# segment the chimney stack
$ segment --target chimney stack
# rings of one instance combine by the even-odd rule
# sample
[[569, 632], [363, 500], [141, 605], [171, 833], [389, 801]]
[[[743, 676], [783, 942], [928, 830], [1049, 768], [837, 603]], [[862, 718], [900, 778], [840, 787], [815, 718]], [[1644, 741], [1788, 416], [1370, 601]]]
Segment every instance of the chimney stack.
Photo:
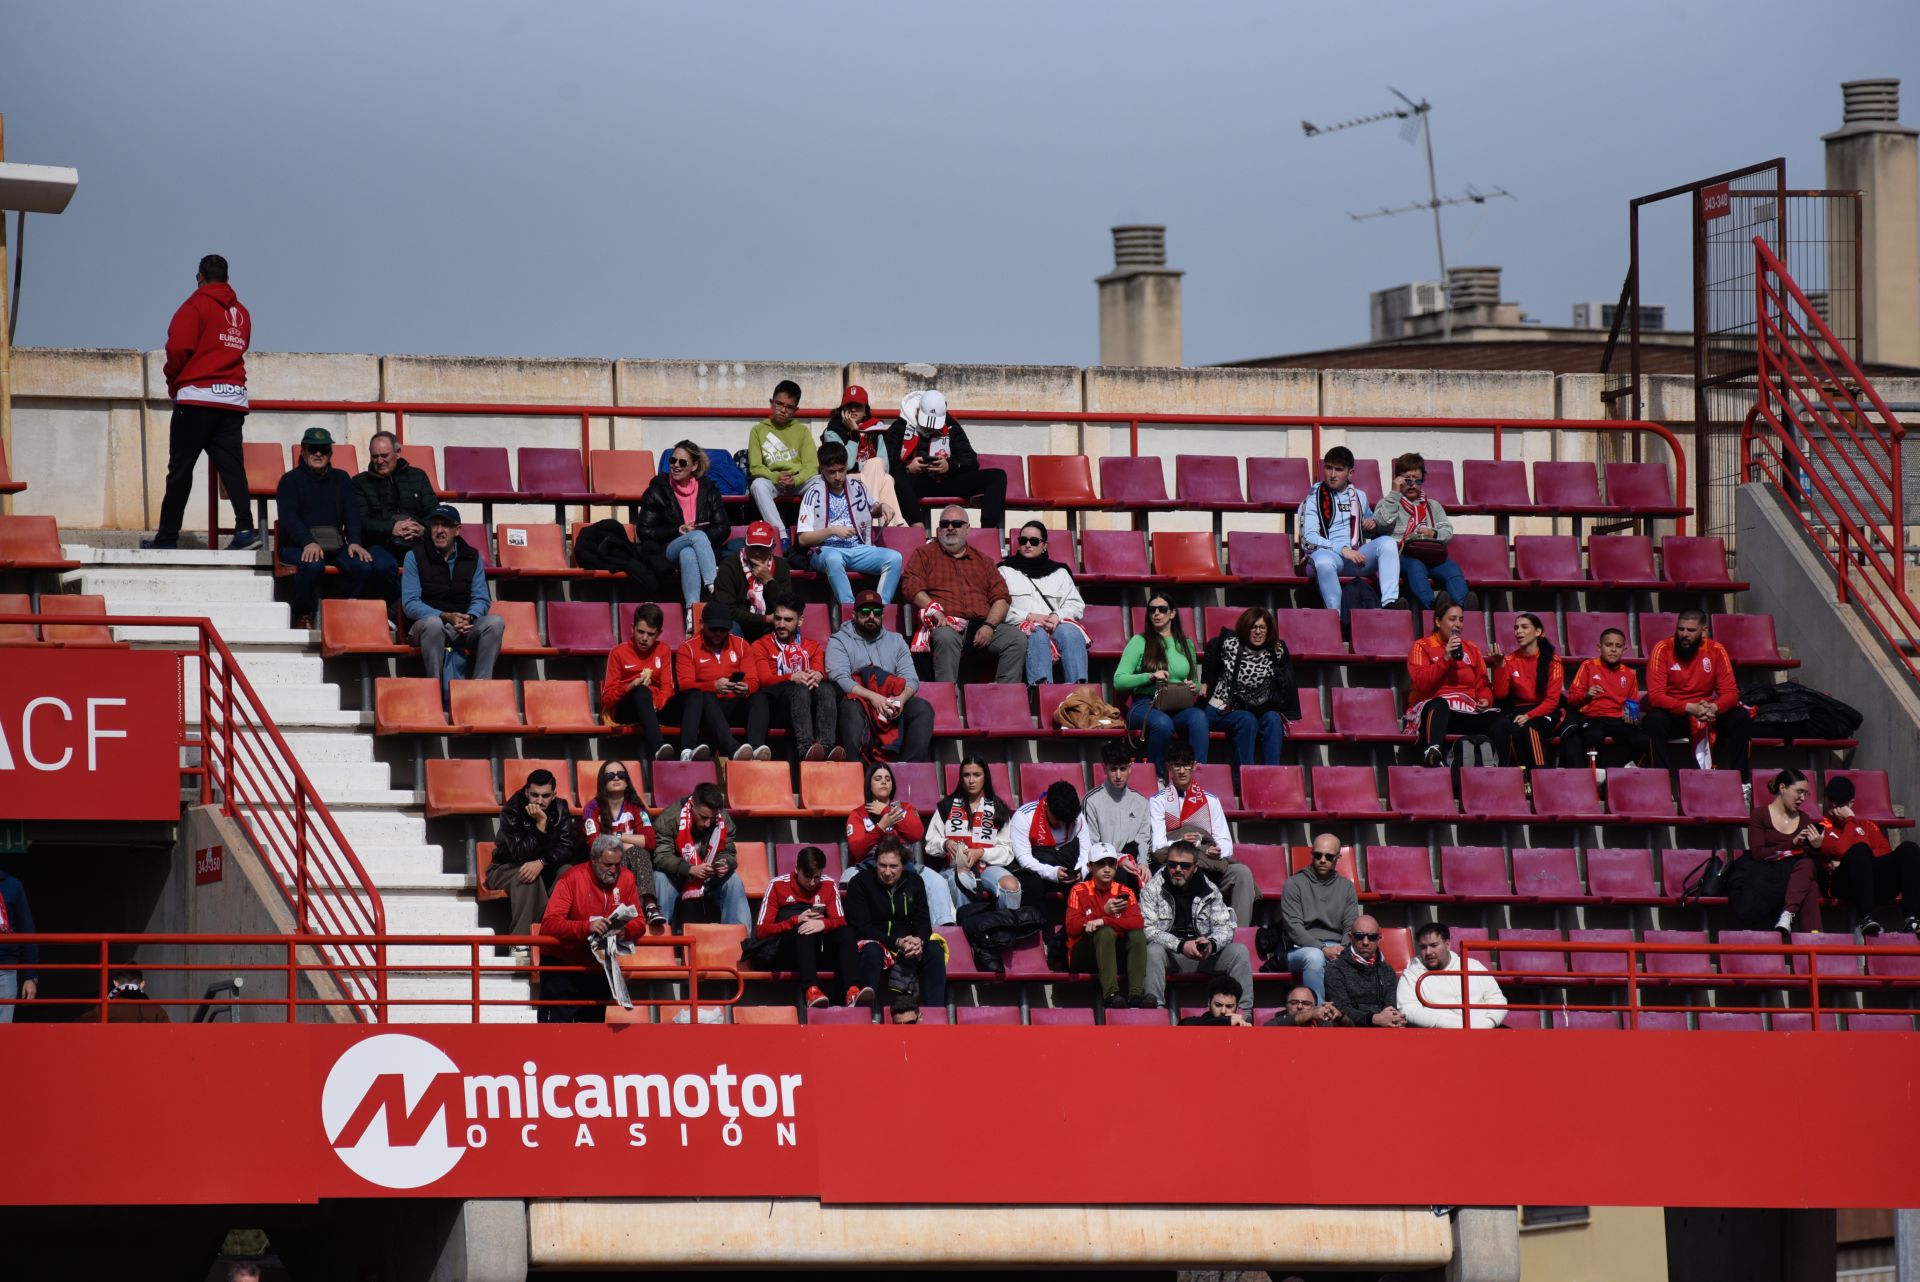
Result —
[[1479, 306], [1493, 307], [1500, 303], [1501, 271], [1500, 266], [1461, 266], [1448, 269], [1449, 302], [1452, 309], [1461, 309]]
[[1130, 225], [1113, 227], [1115, 266], [1112, 272], [1097, 279], [1101, 366], [1178, 366], [1182, 364], [1181, 271], [1166, 268], [1165, 225]]
[[[1843, 82], [1843, 127], [1822, 137], [1826, 147], [1826, 187], [1862, 191], [1860, 273], [1863, 332], [1860, 338], [1860, 356], [1864, 361], [1920, 366], [1920, 164], [1920, 131], [1899, 124], [1898, 79], [1882, 78]], [[1837, 254], [1828, 276], [1835, 291], [1851, 285], [1851, 260]]]

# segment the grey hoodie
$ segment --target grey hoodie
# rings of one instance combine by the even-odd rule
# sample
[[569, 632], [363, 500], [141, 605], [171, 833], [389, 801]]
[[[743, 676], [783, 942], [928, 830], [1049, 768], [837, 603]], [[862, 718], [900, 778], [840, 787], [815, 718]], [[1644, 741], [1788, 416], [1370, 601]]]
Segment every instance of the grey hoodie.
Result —
[[1330, 944], [1344, 944], [1348, 932], [1359, 915], [1357, 894], [1353, 883], [1336, 872], [1323, 879], [1315, 876], [1310, 866], [1290, 875], [1284, 886], [1281, 902], [1281, 918], [1285, 932], [1286, 945], [1289, 949]]
[[847, 620], [830, 638], [825, 651], [825, 673], [843, 692], [851, 693], [856, 684], [851, 674], [870, 667], [877, 667], [899, 676], [905, 683], [907, 696], [917, 691], [918, 681], [907, 641], [896, 633], [884, 629], [870, 642], [859, 634], [855, 621]]

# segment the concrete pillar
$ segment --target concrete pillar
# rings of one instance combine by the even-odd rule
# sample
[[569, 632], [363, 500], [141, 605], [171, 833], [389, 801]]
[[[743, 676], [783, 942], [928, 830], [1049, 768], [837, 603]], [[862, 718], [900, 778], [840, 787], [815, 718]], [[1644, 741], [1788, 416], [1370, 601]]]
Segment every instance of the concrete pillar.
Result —
[[1444, 1273], [1445, 1282], [1520, 1282], [1521, 1274], [1517, 1211], [1514, 1207], [1474, 1208], [1462, 1207], [1454, 1213], [1454, 1254]]
[[430, 1282], [524, 1282], [528, 1275], [529, 1244], [526, 1202], [515, 1199], [470, 1199], [458, 1205], [430, 1277]]
[[[1903, 365], [1920, 365], [1920, 140], [1920, 131], [1898, 124], [1898, 79], [1848, 81], [1842, 84], [1845, 106], [1843, 127], [1822, 137], [1826, 148], [1826, 187], [1833, 189], [1857, 189], [1862, 192], [1860, 269], [1862, 297], [1861, 359]], [[1831, 282], [1836, 289], [1845, 288], [1843, 267]]]
[[1165, 227], [1154, 224], [1112, 227], [1115, 247], [1115, 269], [1097, 280], [1101, 366], [1181, 366], [1182, 358], [1181, 271], [1166, 268]]
[[1894, 1213], [1895, 1273], [1896, 1282], [1920, 1282], [1920, 1210], [1902, 1209]]

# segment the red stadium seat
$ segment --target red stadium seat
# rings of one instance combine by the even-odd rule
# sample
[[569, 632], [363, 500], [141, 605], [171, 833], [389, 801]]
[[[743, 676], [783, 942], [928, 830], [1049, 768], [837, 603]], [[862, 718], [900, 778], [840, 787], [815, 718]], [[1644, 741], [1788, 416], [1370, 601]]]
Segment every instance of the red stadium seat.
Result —
[[1294, 541], [1285, 534], [1263, 531], [1234, 530], [1227, 533], [1228, 564], [1227, 568], [1243, 585], [1262, 584], [1301, 584], [1308, 581], [1297, 569]]
[[1370, 505], [1376, 503], [1383, 496], [1382, 469], [1379, 460], [1368, 457], [1358, 457], [1355, 462], [1350, 479], [1352, 485], [1366, 495]]
[[1662, 538], [1662, 574], [1670, 587], [1730, 592], [1745, 591], [1750, 586], [1747, 582], [1734, 580], [1729, 573], [1724, 540], [1717, 537], [1671, 536]]
[[1465, 460], [1462, 465], [1462, 497], [1465, 504], [1488, 513], [1499, 514], [1532, 514], [1536, 507], [1528, 491], [1525, 463], [1514, 460]]
[[[444, 481], [448, 489], [458, 493], [465, 499], [489, 502], [514, 500], [520, 497], [512, 482], [506, 447], [444, 446], [443, 453]], [[335, 462], [338, 467], [339, 446], [335, 446]]]
[[1628, 515], [1666, 517], [1686, 515], [1691, 509], [1675, 502], [1668, 466], [1662, 463], [1606, 463], [1605, 470], [1607, 501], [1615, 510]]
[[25, 491], [28, 487], [24, 481], [17, 481], [11, 477], [9, 464], [4, 450], [0, 450], [0, 494], [10, 495]]
[[1750, 817], [1750, 809], [1743, 799], [1740, 774], [1733, 770], [1682, 770], [1678, 773], [1680, 814], [1698, 822], [1745, 825]]
[[916, 808], [923, 818], [930, 819], [944, 793], [938, 764], [930, 762], [891, 762], [890, 767], [895, 779], [897, 795]]
[[[1511, 653], [1515, 649], [1514, 624], [1521, 611], [1495, 611], [1488, 637], [1488, 641], [1497, 641], [1505, 652]], [[1541, 620], [1547, 640], [1564, 653], [1565, 648], [1561, 643], [1560, 633], [1555, 613], [1551, 610], [1537, 615]], [[1476, 616], [1471, 612], [1467, 617], [1470, 624]]]
[[583, 460], [577, 448], [517, 447], [518, 492], [525, 500], [560, 504], [599, 504], [613, 501], [613, 496], [594, 491], [589, 485]]
[[1018, 768], [1019, 796], [1022, 802], [1039, 800], [1043, 797], [1049, 785], [1055, 782], [1067, 782], [1079, 794], [1086, 792], [1085, 772], [1081, 762], [1062, 762], [1021, 763]]
[[518, 523], [502, 523], [497, 530], [497, 543], [501, 567], [523, 578], [573, 579], [593, 577], [594, 572], [573, 567], [567, 563], [562, 530], [558, 524], [534, 525]]
[[448, 729], [447, 713], [442, 705], [440, 683], [437, 678], [381, 678], [375, 681], [375, 734], [445, 734]]
[[1920, 943], [1920, 938], [1911, 933], [1889, 932], [1866, 940], [1865, 968], [1867, 976], [1884, 979], [1909, 980], [1920, 978], [1920, 957], [1888, 955], [1878, 950], [1890, 948], [1912, 948]]
[[[1050, 1008], [1031, 1007], [1028, 1012], [1029, 1026], [1071, 1026], [1076, 1027], [1091, 1026], [1095, 1023], [1092, 1008]], [[1137, 1013], [1156, 1014], [1159, 1012], [1144, 1012], [1126, 1011], [1126, 1013]]]
[[798, 1010], [791, 1006], [749, 1006], [736, 1004], [728, 1008], [731, 1023], [738, 1025], [795, 1025], [799, 1023]]
[[1167, 494], [1163, 468], [1159, 455], [1146, 456], [1106, 455], [1099, 459], [1100, 491], [1107, 507], [1123, 511], [1142, 512], [1169, 510], [1178, 506]]
[[[1600, 634], [1610, 628], [1618, 628], [1627, 638], [1626, 655], [1629, 663], [1642, 658], [1642, 652], [1633, 643], [1627, 615], [1623, 612], [1584, 612], [1568, 611], [1567, 616], [1567, 640], [1562, 652], [1571, 663], [1598, 656]], [[1574, 674], [1570, 669], [1566, 675], [1569, 682]]]
[[[45, 643], [67, 648], [123, 648], [124, 644], [114, 642], [109, 624], [64, 624], [48, 622], [42, 625], [42, 638]], [[102, 616], [108, 614], [104, 596], [99, 594], [47, 593], [42, 595], [39, 613], [44, 616]]]
[[[40, 645], [41, 641], [36, 624], [31, 623], [0, 624], [0, 647]], [[33, 608], [30, 593], [5, 593], [0, 595], [0, 614], [30, 615], [37, 613]]]
[[[1644, 955], [1644, 968], [1647, 974], [1672, 976], [1693, 975], [1713, 971], [1712, 955], [1704, 951], [1697, 953], [1649, 953]], [[1643, 932], [1642, 942], [1648, 944], [1706, 944], [1708, 940], [1707, 931], [1665, 930], [1648, 930]], [[1705, 984], [1711, 981], [1701, 979], [1684, 982]]]
[[[1804, 1012], [1783, 1012], [1770, 1013], [1770, 1026], [1773, 1031], [1786, 1032], [1812, 1032], [1812, 1017]], [[1840, 1032], [1839, 1016], [1831, 1011], [1821, 1016], [1821, 1026], [1824, 1031]]]
[[1332, 690], [1332, 731], [1339, 738], [1356, 742], [1402, 742], [1411, 738], [1398, 709], [1396, 693], [1390, 688], [1337, 687]]
[[1262, 899], [1279, 899], [1289, 874], [1287, 850], [1284, 846], [1237, 843], [1234, 849], [1234, 861], [1246, 865], [1254, 879], [1257, 891]]
[[1396, 973], [1404, 973], [1413, 956], [1412, 928], [1403, 927], [1382, 927], [1381, 956], [1392, 966]]
[[[1534, 812], [1542, 822], [1566, 823], [1601, 819], [1607, 814], [1606, 807], [1601, 804], [1592, 772], [1585, 769], [1536, 769], [1531, 774]], [[1616, 772], [1611, 778], [1627, 772]]]
[[1711, 620], [1712, 636], [1723, 644], [1736, 665], [1754, 668], [1791, 668], [1800, 666], [1798, 660], [1785, 658], [1781, 655], [1775, 634], [1774, 617], [1769, 614], [1717, 614]]
[[960, 715], [956, 685], [952, 683], [934, 682], [920, 682], [916, 694], [928, 703], [934, 714], [933, 731], [935, 735], [946, 737], [959, 736], [965, 733], [965, 726]]
[[[503, 803], [499, 790], [494, 786], [491, 762], [485, 759], [430, 759], [425, 762], [425, 812], [428, 819], [454, 815], [498, 815]], [[515, 790], [523, 780], [515, 780]]]
[[1470, 818], [1482, 821], [1529, 822], [1534, 816], [1527, 798], [1525, 772], [1519, 768], [1503, 767], [1464, 767], [1460, 773], [1460, 804], [1462, 813]]
[[1508, 876], [1504, 849], [1499, 846], [1441, 846], [1440, 853], [1441, 887], [1448, 896], [1461, 902], [1501, 902], [1513, 900], [1515, 893]]
[[[979, 453], [977, 457], [980, 468], [1001, 470], [1006, 475], [1006, 503], [1011, 508], [1027, 508], [1030, 504], [1023, 456]], [[1064, 561], [1065, 557], [1055, 557]]]
[[1250, 457], [1246, 460], [1247, 472], [1247, 495], [1249, 502], [1262, 510], [1280, 512], [1291, 515], [1305, 499], [1313, 482], [1310, 464], [1306, 459], [1298, 457]]
[[1374, 773], [1372, 767], [1316, 766], [1311, 768], [1311, 774], [1314, 808], [1319, 813], [1333, 819], [1376, 819], [1388, 816], [1382, 806]]
[[1017, 1006], [962, 1006], [955, 1009], [955, 1023], [961, 1025], [1020, 1025], [1021, 1013]]
[[532, 731], [552, 735], [596, 735], [604, 732], [585, 681], [529, 680], [523, 686], [526, 722]]
[[809, 1009], [804, 1013], [807, 1027], [826, 1026], [867, 1026], [875, 1023], [875, 1011], [867, 1007], [830, 1007]]
[[1587, 850], [1587, 873], [1590, 890], [1594, 897], [1609, 903], [1656, 903], [1665, 898], [1654, 876], [1650, 851], [1643, 847], [1618, 848], [1592, 847]]
[[[717, 783], [719, 779], [716, 764], [712, 762], [666, 760], [653, 763], [651, 767], [653, 805], [663, 808], [683, 800], [699, 783]], [[664, 817], [663, 822], [677, 822], [677, 815]]]
[[1103, 687], [1097, 684], [1069, 685], [1047, 683], [1038, 686], [1039, 719], [1043, 734], [1057, 735], [1065, 738], [1116, 737], [1125, 733], [1123, 718], [1114, 718], [1110, 724], [1081, 729], [1067, 729], [1058, 726], [1055, 717], [1058, 708], [1073, 694], [1083, 690], [1090, 691], [1103, 700], [1107, 697]]
[[547, 606], [548, 641], [562, 654], [569, 656], [605, 656], [616, 645], [608, 603], [595, 601], [550, 601]]
[[1181, 507], [1190, 510], [1209, 510], [1219, 512], [1248, 510], [1250, 506], [1242, 496], [1240, 465], [1238, 456], [1211, 456], [1182, 454], [1175, 457], [1175, 497]]
[[563, 759], [507, 759], [502, 762], [502, 776], [506, 791], [510, 794], [523, 786], [529, 774], [538, 769], [550, 770], [556, 781], [556, 792], [577, 811], [579, 807], [575, 773]]
[[1082, 534], [1082, 573], [1079, 577], [1083, 583], [1153, 584], [1166, 581], [1165, 577], [1149, 571], [1143, 535], [1135, 530], [1084, 530]]
[[[1677, 618], [1677, 612], [1644, 611], [1639, 614], [1640, 645], [1637, 650], [1631, 647], [1629, 652], [1645, 656], [1650, 654], [1655, 644], [1664, 639], [1673, 640]], [[1711, 630], [1711, 620], [1709, 620], [1709, 633]]]
[[1664, 824], [1672, 822], [1678, 816], [1667, 773], [1662, 770], [1621, 770], [1609, 771], [1607, 781], [1607, 800], [1609, 810], [1616, 821], [1624, 822]]
[[1447, 545], [1448, 557], [1460, 570], [1469, 585], [1477, 589], [1501, 588], [1512, 585], [1515, 576], [1510, 562], [1508, 541], [1501, 535], [1456, 534]]
[[[1528, 972], [1533, 976], [1556, 976], [1568, 972], [1568, 954], [1563, 951], [1523, 949], [1502, 949], [1498, 952], [1499, 962], [1497, 969]], [[1553, 944], [1563, 942], [1559, 930], [1542, 929], [1502, 928], [1498, 933], [1498, 940]], [[1533, 982], [1552, 982], [1535, 978], [1502, 981], [1503, 985]]]
[[864, 804], [864, 766], [859, 762], [816, 762], [802, 761], [799, 765], [799, 806], [817, 817], [843, 818]]
[[[1479, 609], [1467, 611], [1464, 621], [1464, 636], [1485, 651], [1489, 640], [1485, 615]], [[1430, 635], [1435, 627], [1432, 611], [1423, 609], [1422, 616], [1424, 631], [1421, 635]], [[1511, 632], [1509, 621], [1508, 631], [1499, 634], [1503, 649], [1510, 649]], [[1551, 614], [1544, 617], [1550, 636], [1554, 631], [1553, 618]], [[1512, 614], [1498, 614], [1496, 618], [1510, 621]]]
[[522, 734], [525, 726], [513, 680], [454, 680], [449, 683], [450, 723], [462, 733], [504, 734]]
[[1405, 610], [1397, 609], [1357, 609], [1349, 612], [1352, 652], [1357, 659], [1371, 659], [1377, 662], [1405, 664], [1415, 640], [1413, 616]]
[[1885, 827], [1912, 827], [1912, 820], [1898, 817], [1894, 812], [1890, 797], [1887, 772], [1883, 770], [1840, 770], [1825, 772], [1825, 784], [1842, 777], [1851, 780], [1856, 787], [1856, 796], [1852, 805], [1857, 816], [1877, 823]]
[[880, 546], [899, 552], [903, 558], [910, 558], [917, 550], [928, 542], [925, 528], [917, 525], [883, 527], [876, 532]]
[[1611, 514], [1616, 508], [1600, 497], [1598, 469], [1594, 463], [1577, 461], [1538, 461], [1533, 464], [1533, 488], [1536, 505], [1554, 514], [1569, 516]]
[[1158, 531], [1151, 534], [1153, 568], [1155, 573], [1184, 585], [1209, 584], [1231, 584], [1235, 582], [1234, 576], [1222, 572], [1219, 564], [1217, 543], [1211, 531]]
[[[1621, 977], [1625, 975], [1632, 965], [1626, 955], [1595, 952], [1575, 952], [1570, 954], [1572, 972], [1577, 975]], [[1588, 928], [1567, 931], [1568, 942], [1605, 943], [1636, 943], [1634, 932], [1629, 929], [1597, 929]], [[1596, 983], [1625, 983], [1623, 978], [1605, 979], [1596, 977]]]
[[1069, 455], [1029, 455], [1028, 460], [1028, 485], [1030, 506], [1038, 508], [1073, 510], [1094, 510], [1108, 506], [1094, 492], [1090, 461], [1084, 454]]
[[1389, 809], [1416, 822], [1449, 822], [1458, 816], [1458, 804], [1454, 796], [1450, 771], [1419, 766], [1391, 766], [1387, 769]]
[[1321, 608], [1284, 608], [1274, 611], [1276, 634], [1285, 641], [1295, 661], [1308, 661], [1346, 658], [1349, 654], [1348, 648], [1341, 636], [1338, 612]]
[[[1778, 954], [1756, 954], [1718, 953], [1721, 973], [1724, 977], [1741, 976], [1763, 980], [1786, 977], [1790, 972], [1787, 958]], [[1770, 930], [1719, 930], [1716, 942], [1722, 945], [1761, 945], [1776, 946], [1780, 943], [1778, 932]]]
[[[1715, 852], [1707, 849], [1670, 848], [1661, 852], [1661, 894], [1668, 899], [1677, 899], [1682, 895], [1684, 883], [1693, 872]], [[1742, 853], [1737, 851], [1722, 852], [1722, 858], [1730, 861]], [[1708, 903], [1725, 902], [1722, 898], [1701, 901]]]
[[1515, 578], [1522, 583], [1545, 588], [1579, 590], [1590, 585], [1582, 566], [1578, 542], [1571, 536], [1516, 536], [1514, 542]]
[[782, 761], [736, 761], [726, 763], [727, 808], [738, 815], [755, 818], [796, 818], [809, 816], [807, 809], [799, 804], [795, 796], [790, 765]]
[[1101, 1012], [1101, 1019], [1104, 1026], [1133, 1027], [1167, 1027], [1172, 1021], [1172, 1012], [1167, 1010], [1115, 1008]]
[[1035, 733], [1035, 720], [1028, 686], [1024, 684], [965, 684], [960, 691], [966, 726], [970, 734], [996, 738], [1029, 738]]
[[0, 570], [65, 570], [78, 568], [81, 562], [63, 557], [56, 520], [52, 515], [0, 515]]
[[[244, 442], [243, 447], [243, 464], [247, 480], [248, 496], [255, 499], [274, 498], [277, 492], [278, 483], [289, 469], [281, 445], [271, 442]], [[223, 479], [215, 478], [221, 498], [229, 497]], [[293, 465], [298, 466], [297, 456]]]
[[1243, 807], [1256, 817], [1264, 819], [1291, 819], [1311, 817], [1313, 810], [1308, 804], [1302, 767], [1283, 765], [1247, 765], [1241, 769], [1241, 798]]
[[[1580, 883], [1575, 851], [1567, 847], [1551, 848], [1517, 847], [1512, 852], [1513, 890], [1518, 897], [1533, 902], [1572, 902], [1586, 898]], [[1443, 850], [1443, 869], [1446, 863]]]
[[[1342, 845], [1335, 867], [1336, 872], [1357, 886], [1361, 884], [1357, 869], [1354, 848], [1349, 845]], [[1296, 872], [1311, 865], [1311, 846], [1291, 846], [1289, 850], [1289, 866], [1291, 871]]]
[[413, 646], [394, 644], [394, 633], [386, 621], [386, 603], [382, 601], [350, 601], [335, 599], [321, 603], [321, 653], [328, 658], [339, 658], [344, 654], [412, 654]]
[[591, 450], [589, 457], [590, 486], [597, 492], [606, 496], [605, 502], [637, 503], [644, 494], [657, 470], [654, 451], [642, 449]]
[[1554, 1010], [1549, 1013], [1549, 1027], [1555, 1030], [1588, 1031], [1621, 1031], [1621, 1016], [1618, 1012], [1575, 1010]]
[[1656, 573], [1651, 537], [1619, 535], [1608, 536], [1594, 535], [1589, 542], [1589, 571], [1595, 586], [1613, 590], [1652, 591], [1666, 586]]
[[[1764, 1032], [1763, 1014], [1757, 1012], [1736, 1012], [1703, 1010], [1697, 1013], [1699, 1031], [1738, 1032]], [[1641, 1019], [1641, 1027], [1647, 1027], [1645, 1015]]]
[[1440, 504], [1450, 514], [1462, 514], [1462, 506], [1459, 497], [1454, 464], [1452, 460], [1428, 458], [1425, 463], [1426, 478], [1423, 490], [1426, 497]]
[[491, 888], [486, 882], [496, 843], [488, 841], [476, 842], [475, 851], [476, 873], [476, 901], [483, 903], [493, 901], [506, 900], [509, 896], [505, 889]]
[[1132, 622], [1127, 608], [1123, 606], [1099, 606], [1089, 605], [1080, 621], [1088, 636], [1090, 657], [1118, 658], [1132, 634]]
[[[501, 654], [511, 656], [550, 656], [558, 653], [557, 649], [546, 645], [539, 632], [536, 606], [534, 602], [495, 600], [489, 611], [502, 618], [504, 624]], [[354, 604], [380, 606], [378, 602], [353, 603], [336, 601], [327, 603], [323, 610], [323, 625], [325, 616], [335, 605]]]
[[1297, 690], [1301, 712], [1300, 721], [1287, 723], [1286, 739], [1297, 742], [1331, 742], [1340, 737], [1329, 731], [1327, 720], [1322, 708], [1320, 691], [1316, 685]]

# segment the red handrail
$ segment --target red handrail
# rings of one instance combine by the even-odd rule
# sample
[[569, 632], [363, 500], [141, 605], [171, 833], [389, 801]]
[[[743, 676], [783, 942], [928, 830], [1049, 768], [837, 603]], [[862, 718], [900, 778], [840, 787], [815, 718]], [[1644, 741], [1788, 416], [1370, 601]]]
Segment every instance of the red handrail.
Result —
[[182, 728], [181, 747], [199, 752], [198, 766], [182, 765], [182, 773], [198, 776], [201, 804], [215, 804], [242, 828], [294, 915], [296, 928], [342, 975], [360, 1018], [383, 1022], [387, 996], [383, 944], [366, 940], [385, 935], [384, 909], [379, 892], [338, 827], [318, 789], [313, 786], [219, 632], [207, 618], [143, 615], [0, 614], [0, 624], [44, 624], [192, 628], [198, 636], [191, 648], [149, 645], [200, 664], [200, 731], [196, 738]]
[[[37, 962], [36, 971], [94, 976], [91, 992], [83, 996], [46, 996], [0, 1000], [0, 1007], [41, 1006], [91, 1010], [85, 1018], [108, 1023], [110, 974], [136, 968], [146, 977], [167, 974], [220, 976], [283, 975], [287, 989], [282, 996], [241, 996], [238, 992], [213, 996], [148, 998], [162, 1008], [275, 1007], [292, 1023], [305, 1011], [346, 1006], [357, 1018], [364, 1018], [360, 999], [299, 995], [299, 980], [325, 977], [350, 989], [360, 967], [327, 958], [344, 947], [378, 950], [377, 972], [384, 992], [388, 973], [470, 977], [465, 997], [383, 998], [382, 1010], [463, 1007], [470, 1022], [480, 1023], [483, 1011], [497, 1007], [537, 1008], [602, 1005], [589, 999], [482, 997], [481, 980], [546, 972], [587, 973], [592, 967], [548, 961], [483, 962], [483, 955], [508, 946], [557, 951], [567, 945], [549, 936], [332, 934], [273, 935], [138, 933], [31, 933], [10, 936], [14, 944], [87, 950], [87, 960]], [[685, 935], [642, 936], [627, 969], [636, 981], [686, 983], [686, 997], [635, 999], [635, 1006], [685, 1008], [736, 1004], [744, 993], [744, 978], [735, 967], [693, 963], [690, 952], [696, 941]], [[134, 948], [240, 948], [264, 958], [278, 952], [278, 959], [127, 963], [113, 958], [114, 952]], [[459, 962], [388, 960], [390, 950], [449, 947], [464, 950], [467, 959]], [[732, 979], [730, 995], [700, 994], [701, 976]], [[685, 963], [643, 958], [647, 949], [689, 949]], [[302, 961], [302, 949], [322, 958], [318, 961]]]
[[[1684, 507], [1687, 490], [1687, 460], [1681, 442], [1671, 430], [1658, 423], [1633, 420], [1461, 417], [1445, 418], [1294, 415], [1174, 414], [1037, 410], [971, 410], [956, 416], [966, 421], [1128, 426], [1130, 455], [1138, 456], [1140, 426], [1204, 427], [1209, 429], [1310, 428], [1313, 459], [1322, 456], [1322, 434], [1327, 431], [1490, 431], [1494, 459], [1502, 459], [1506, 434], [1532, 431], [1648, 433], [1666, 442], [1674, 471], [1676, 506]], [[766, 416], [766, 407], [652, 407], [493, 403], [284, 400], [257, 399], [250, 407], [257, 412], [393, 414], [393, 431], [404, 441], [408, 415], [578, 418], [582, 458], [590, 456], [593, 418], [713, 419], [754, 421]], [[218, 489], [209, 459], [208, 528], [218, 534]], [[823, 419], [832, 413], [830, 406], [800, 410], [801, 418]], [[1676, 517], [1676, 533], [1686, 533], [1686, 517]]]
[[[1471, 984], [1460, 984], [1459, 1001], [1428, 1001], [1422, 991], [1429, 977], [1448, 984], [1459, 984], [1470, 954], [1507, 951], [1600, 954], [1621, 957], [1622, 967], [1612, 971], [1525, 971], [1493, 968], [1477, 973], [1526, 985], [1611, 984], [1625, 986], [1625, 1001], [1612, 1003], [1507, 1003], [1506, 1010], [1616, 1013], [1625, 1015], [1627, 1029], [1637, 1029], [1641, 1013], [1746, 1013], [1810, 1015], [1813, 1031], [1819, 1031], [1821, 1014], [1878, 1013], [1822, 1003], [1821, 957], [1920, 957], [1920, 946], [1842, 942], [1771, 944], [1546, 940], [1462, 939], [1450, 942], [1457, 966], [1424, 974], [1415, 983], [1416, 996], [1433, 1009], [1461, 1010], [1463, 1027], [1472, 1027]], [[1779, 1007], [1717, 1004], [1713, 1007], [1649, 1004], [1641, 999], [1643, 986], [1709, 988], [1758, 987], [1807, 990], [1808, 1004], [1785, 1010]], [[1806, 973], [1730, 975], [1708, 971], [1643, 971], [1641, 959], [1661, 955], [1770, 956], [1806, 959]], [[1861, 976], [1857, 970], [1851, 975], [1826, 974], [1829, 990], [1836, 984], [1846, 987], [1868, 984], [1877, 988], [1920, 991], [1920, 976]], [[1884, 1012], [1912, 1015], [1912, 1010]]]
[[[1870, 607], [1863, 612], [1911, 675], [1920, 680], [1920, 610], [1907, 593], [1902, 443], [1906, 431], [1763, 238], [1755, 237], [1755, 296], [1759, 381], [1757, 399], [1742, 428], [1742, 482], [1765, 480], [1778, 491], [1835, 573], [1837, 598], [1843, 604], [1860, 595]], [[1844, 493], [1836, 496], [1830, 478]]]

